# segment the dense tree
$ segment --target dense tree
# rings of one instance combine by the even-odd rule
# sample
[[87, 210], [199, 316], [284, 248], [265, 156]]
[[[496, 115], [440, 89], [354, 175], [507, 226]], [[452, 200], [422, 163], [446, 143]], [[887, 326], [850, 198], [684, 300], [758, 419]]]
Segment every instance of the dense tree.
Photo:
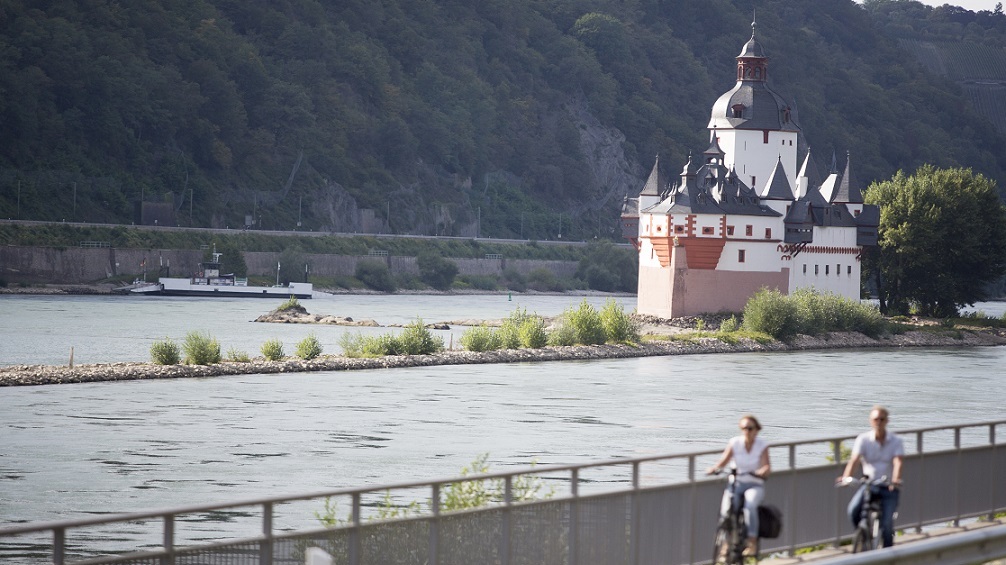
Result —
[[420, 279], [427, 284], [438, 290], [448, 290], [451, 286], [459, 270], [456, 263], [437, 254], [432, 252], [423, 252], [418, 255], [417, 260], [417, 266], [420, 272]]
[[913, 309], [921, 315], [947, 317], [957, 314], [960, 308], [985, 299], [988, 285], [1006, 273], [1006, 209], [998, 197], [996, 184], [982, 175], [973, 173], [969, 168], [939, 169], [926, 164], [910, 176], [900, 171], [890, 180], [872, 184], [866, 191], [866, 201], [881, 206], [878, 249], [867, 260], [868, 270], [877, 278], [881, 309], [886, 314], [906, 314]]

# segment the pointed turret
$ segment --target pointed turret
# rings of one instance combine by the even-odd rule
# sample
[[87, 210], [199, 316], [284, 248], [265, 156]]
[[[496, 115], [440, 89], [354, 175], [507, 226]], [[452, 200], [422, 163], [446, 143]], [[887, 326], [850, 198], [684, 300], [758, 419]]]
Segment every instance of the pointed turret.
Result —
[[780, 156], [772, 172], [764, 189], [761, 194], [761, 198], [765, 200], [792, 201], [794, 197], [790, 182], [785, 171]]
[[661, 173], [659, 163], [659, 155], [656, 156], [653, 168], [644, 186], [639, 195], [638, 200], [639, 211], [644, 210], [658, 203], [661, 197], [661, 193], [666, 190], [667, 184]]
[[815, 161], [812, 156], [809, 146], [803, 163], [797, 177], [795, 196], [799, 199], [804, 197], [812, 190], [820, 185], [822, 181]]
[[863, 204], [863, 197], [858, 185], [852, 177], [851, 166], [851, 154], [847, 151], [847, 157], [846, 166], [839, 183], [836, 191], [830, 199], [832, 203], [859, 204]]
[[710, 145], [703, 153], [706, 163], [722, 164], [725, 153], [719, 144], [718, 138], [716, 134], [716, 128], [714, 127], [712, 131]]

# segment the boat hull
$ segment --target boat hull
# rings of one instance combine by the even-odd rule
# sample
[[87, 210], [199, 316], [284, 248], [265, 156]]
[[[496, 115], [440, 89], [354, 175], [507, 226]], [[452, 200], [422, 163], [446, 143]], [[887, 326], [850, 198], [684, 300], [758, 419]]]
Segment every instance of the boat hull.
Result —
[[285, 299], [292, 296], [299, 299], [312, 299], [313, 287], [312, 283], [292, 283], [288, 286], [265, 287], [261, 286], [221, 285], [193, 284], [190, 279], [179, 279], [163, 278], [157, 283], [136, 288], [130, 290], [131, 294], [167, 296], [235, 297], [244, 298], [276, 298]]

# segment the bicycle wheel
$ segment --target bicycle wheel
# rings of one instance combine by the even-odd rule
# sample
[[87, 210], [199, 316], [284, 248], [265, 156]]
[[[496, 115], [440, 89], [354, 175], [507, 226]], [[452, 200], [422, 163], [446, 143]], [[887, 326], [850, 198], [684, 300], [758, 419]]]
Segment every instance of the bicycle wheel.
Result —
[[714, 538], [714, 544], [712, 564], [727, 564], [730, 556], [731, 538], [729, 529], [725, 525], [721, 524], [717, 529]]
[[874, 546], [874, 542], [871, 538], [870, 531], [861, 525], [856, 531], [852, 549], [853, 554], [871, 550]]

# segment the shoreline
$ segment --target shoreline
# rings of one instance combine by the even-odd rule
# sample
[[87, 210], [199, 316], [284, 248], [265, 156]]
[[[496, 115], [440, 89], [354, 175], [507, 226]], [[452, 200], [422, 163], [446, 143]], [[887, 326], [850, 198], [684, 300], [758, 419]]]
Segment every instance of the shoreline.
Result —
[[288, 359], [280, 361], [267, 361], [260, 357], [246, 363], [224, 362], [213, 365], [158, 365], [146, 362], [129, 362], [106, 364], [85, 364], [72, 366], [20, 365], [0, 367], [0, 387], [177, 378], [195, 378], [234, 375], [343, 371], [451, 365], [571, 361], [699, 354], [802, 351], [809, 350], [917, 347], [973, 347], [1006, 345], [1006, 331], [956, 329], [938, 333], [930, 331], [911, 331], [894, 335], [886, 335], [876, 339], [854, 332], [835, 332], [818, 337], [800, 335], [789, 343], [774, 341], [764, 344], [745, 338], [729, 343], [710, 337], [697, 337], [684, 340], [649, 341], [636, 345], [552, 346], [540, 349], [501, 350], [486, 352], [451, 350], [436, 354], [411, 356], [405, 355], [370, 358], [353, 358], [325, 354], [315, 360]]

